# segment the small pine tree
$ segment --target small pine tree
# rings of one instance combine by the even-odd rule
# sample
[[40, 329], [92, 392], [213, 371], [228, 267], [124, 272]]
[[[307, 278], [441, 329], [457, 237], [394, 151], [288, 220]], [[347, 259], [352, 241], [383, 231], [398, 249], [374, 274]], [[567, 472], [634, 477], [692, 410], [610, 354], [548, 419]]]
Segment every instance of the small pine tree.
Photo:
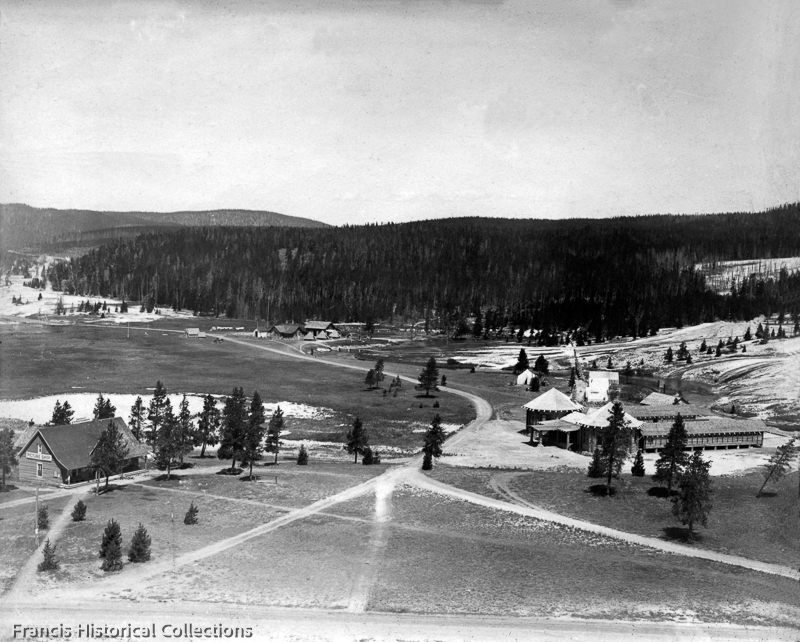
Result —
[[39, 508], [37, 514], [37, 526], [39, 530], [47, 530], [49, 527], [49, 510], [47, 504], [42, 504]]
[[433, 466], [432, 463], [432, 454], [426, 450], [423, 457], [422, 470], [431, 470]]
[[668, 364], [673, 362], [673, 352], [671, 347], [668, 347], [667, 352], [666, 350], [665, 360]]
[[688, 526], [689, 539], [694, 540], [693, 526], [697, 523], [707, 528], [707, 517], [712, 507], [710, 501], [712, 491], [709, 473], [710, 463], [704, 460], [700, 451], [695, 451], [678, 483], [678, 495], [672, 498], [673, 506], [673, 513], [683, 524]]
[[122, 555], [119, 543], [115, 540], [109, 543], [101, 567], [104, 572], [113, 572], [121, 570], [123, 568]]
[[633, 463], [631, 470], [631, 475], [638, 477], [643, 477], [645, 474], [645, 469], [642, 451], [638, 450]]
[[40, 572], [55, 570], [59, 569], [59, 563], [55, 556], [56, 554], [56, 545], [51, 545], [50, 540], [47, 538], [43, 552], [43, 561], [38, 564], [37, 571]]
[[775, 453], [771, 456], [764, 468], [763, 475], [765, 480], [755, 497], [760, 497], [768, 482], [776, 483], [790, 471], [791, 464], [798, 455], [798, 451], [795, 445], [795, 439], [791, 439], [789, 442], [777, 448]]
[[362, 465], [373, 465], [373, 452], [371, 447], [367, 446], [363, 449], [362, 460]]
[[122, 538], [120, 526], [116, 520], [112, 519], [107, 523], [103, 533], [99, 555], [100, 558], [105, 558], [108, 554], [109, 549], [112, 545], [116, 545], [117, 550], [120, 555]]
[[184, 520], [184, 525], [194, 525], [198, 523], [197, 514], [198, 516], [199, 510], [191, 501], [190, 506], [185, 515]]
[[308, 452], [305, 446], [302, 444], [298, 453], [297, 462], [298, 465], [307, 465], [309, 457]]
[[151, 557], [151, 539], [144, 526], [140, 522], [132, 538], [128, 554], [128, 560], [133, 563], [141, 563], [149, 561]]
[[588, 476], [592, 478], [601, 478], [605, 475], [605, 470], [600, 450], [599, 448], [595, 448], [588, 470]]
[[79, 500], [74, 507], [71, 516], [72, 520], [75, 522], [83, 521], [85, 519], [86, 511], [86, 507], [85, 503], [81, 500]]

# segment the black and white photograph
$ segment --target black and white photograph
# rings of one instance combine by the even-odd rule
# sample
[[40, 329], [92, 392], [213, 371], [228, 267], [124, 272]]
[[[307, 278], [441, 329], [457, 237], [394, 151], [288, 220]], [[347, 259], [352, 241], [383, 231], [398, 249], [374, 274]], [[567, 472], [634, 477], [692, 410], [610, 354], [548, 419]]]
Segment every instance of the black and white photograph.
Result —
[[799, 642], [800, 629], [800, 2], [779, 0], [0, 0], [0, 640], [242, 640], [288, 642]]

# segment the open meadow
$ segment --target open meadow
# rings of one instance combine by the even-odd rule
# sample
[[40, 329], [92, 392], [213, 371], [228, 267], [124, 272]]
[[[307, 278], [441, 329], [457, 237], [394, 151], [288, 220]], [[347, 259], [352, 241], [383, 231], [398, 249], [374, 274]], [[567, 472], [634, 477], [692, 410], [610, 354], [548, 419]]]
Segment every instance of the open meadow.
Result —
[[[603, 483], [603, 479], [590, 479], [585, 472], [567, 469], [523, 472], [468, 468], [440, 465], [431, 474], [436, 480], [477, 493], [508, 500], [510, 492], [529, 503], [563, 515], [629, 532], [670, 541], [687, 543], [687, 531], [672, 514], [672, 502], [661, 493], [664, 488], [655, 484], [649, 477], [634, 477], [626, 473], [613, 483], [617, 493], [612, 497], [599, 496], [592, 488]], [[760, 498], [754, 497], [764, 480], [758, 472], [745, 475], [714, 477], [712, 484], [714, 491], [707, 529], [697, 526], [695, 546], [778, 564], [785, 564], [800, 557], [800, 543], [797, 538], [797, 518], [800, 507], [797, 495], [798, 473], [793, 473], [779, 484], [769, 486]]]

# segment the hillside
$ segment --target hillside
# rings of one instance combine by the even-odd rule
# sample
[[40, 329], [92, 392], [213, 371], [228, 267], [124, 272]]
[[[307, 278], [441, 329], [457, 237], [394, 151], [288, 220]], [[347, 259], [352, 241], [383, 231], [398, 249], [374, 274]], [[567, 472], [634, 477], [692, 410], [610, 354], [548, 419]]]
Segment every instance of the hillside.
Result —
[[74, 245], [83, 246], [94, 246], [111, 239], [129, 238], [156, 228], [173, 228], [205, 226], [257, 227], [272, 226], [303, 227], [322, 227], [326, 225], [312, 220], [265, 211], [235, 210], [185, 211], [164, 213], [152, 212], [110, 212], [86, 210], [62, 210], [51, 208], [36, 208], [22, 204], [0, 204], [0, 250], [33, 250], [45, 248], [61, 248]]
[[289, 228], [257, 229], [210, 227], [166, 230], [103, 245], [85, 256], [52, 266], [47, 277], [55, 288], [82, 295], [154, 300], [155, 305], [274, 321], [313, 318], [363, 321], [396, 318], [427, 318], [441, 327], [458, 327], [465, 318], [482, 314], [484, 327], [518, 326], [551, 329], [579, 329], [595, 337], [623, 334], [638, 336], [662, 327], [780, 312], [800, 313], [800, 274], [779, 273], [774, 280], [754, 277], [737, 282], [734, 296], [711, 292], [696, 264], [759, 257], [800, 255], [800, 206], [792, 205], [757, 214], [634, 217], [599, 220], [564, 220], [446, 219], [397, 224], [308, 229]]

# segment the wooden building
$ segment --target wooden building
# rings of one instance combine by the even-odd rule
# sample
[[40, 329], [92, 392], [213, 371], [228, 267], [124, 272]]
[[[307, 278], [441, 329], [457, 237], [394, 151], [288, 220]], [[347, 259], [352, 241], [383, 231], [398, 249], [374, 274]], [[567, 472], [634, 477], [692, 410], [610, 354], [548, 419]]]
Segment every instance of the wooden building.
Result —
[[[688, 436], [687, 449], [695, 450], [702, 449], [730, 449], [756, 447], [761, 447], [766, 426], [761, 419], [739, 419], [732, 417], [709, 417], [709, 418], [686, 422], [685, 426]], [[673, 421], [645, 422], [639, 429], [640, 435], [639, 447], [646, 452], [655, 452], [662, 449], [666, 443]]]
[[123, 468], [123, 472], [138, 470], [140, 466], [140, 459], [146, 455], [146, 450], [133, 435], [122, 418], [116, 417], [112, 419], [103, 419], [58, 426], [45, 426], [37, 428], [22, 447], [18, 455], [19, 463], [19, 479], [20, 483], [55, 485], [68, 485], [88, 481], [94, 478], [94, 473], [90, 467], [90, 458], [101, 434], [111, 422], [115, 424], [128, 445], [129, 455]]
[[313, 339], [324, 340], [329, 338], [328, 332], [334, 330], [334, 326], [332, 322], [325, 321], [307, 320], [304, 325], [304, 330], [307, 337], [310, 332], [313, 338]]
[[[579, 430], [574, 429], [571, 441], [573, 449], [577, 451], [592, 451], [598, 446], [600, 434], [609, 424], [613, 402], [610, 402], [587, 414], [576, 412], [563, 416], [562, 421], [579, 428]], [[637, 430], [643, 423], [625, 411], [623, 417], [631, 429], [631, 448], [635, 447], [639, 436]]]
[[[555, 388], [551, 388], [523, 406], [526, 411], [526, 426], [530, 436], [531, 444], [538, 440], [545, 445], [557, 445], [549, 443], [558, 436], [557, 431], [550, 422], [559, 419], [564, 416], [582, 409], [580, 405], [574, 402]], [[548, 426], [544, 428], [539, 427], [544, 424]]]
[[273, 325], [268, 332], [270, 337], [277, 339], [297, 339], [301, 337], [302, 327], [300, 324], [281, 324], [279, 325]]
[[710, 416], [712, 413], [706, 408], [701, 407], [694, 404], [668, 404], [670, 405], [630, 406], [628, 409], [631, 414], [638, 419], [644, 422], [674, 421], [679, 413], [684, 420], [690, 421], [699, 417]]

